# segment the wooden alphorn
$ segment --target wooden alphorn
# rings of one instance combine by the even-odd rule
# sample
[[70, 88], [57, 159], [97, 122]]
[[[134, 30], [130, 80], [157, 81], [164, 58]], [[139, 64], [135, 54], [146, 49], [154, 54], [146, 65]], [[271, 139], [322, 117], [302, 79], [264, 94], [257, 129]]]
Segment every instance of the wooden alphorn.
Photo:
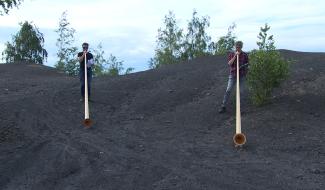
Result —
[[85, 54], [84, 61], [85, 59], [84, 64], [84, 69], [85, 73], [84, 71], [85, 89], [84, 87], [85, 91], [84, 99], [85, 107], [84, 105], [85, 109], [85, 117], [84, 122], [83, 122], [86, 127], [91, 127], [89, 126], [93, 123], [92, 122], [89, 117], [89, 110], [88, 89], [88, 82], [87, 73], [88, 75], [87, 70], [87, 59], [86, 55], [88, 54]]
[[233, 138], [233, 140], [235, 144], [235, 146], [241, 146], [245, 144], [246, 142], [246, 138], [244, 134], [242, 133], [241, 132], [241, 118], [240, 101], [240, 94], [239, 73], [239, 55], [237, 55], [237, 71], [236, 94], [236, 133]]

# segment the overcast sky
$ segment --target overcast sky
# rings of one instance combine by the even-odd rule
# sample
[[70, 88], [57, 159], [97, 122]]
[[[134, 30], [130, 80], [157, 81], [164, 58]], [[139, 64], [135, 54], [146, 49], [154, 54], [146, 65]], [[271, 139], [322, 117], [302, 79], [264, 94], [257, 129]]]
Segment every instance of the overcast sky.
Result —
[[76, 46], [80, 47], [82, 42], [87, 41], [94, 49], [101, 41], [107, 57], [111, 53], [124, 62], [125, 67], [134, 67], [135, 71], [148, 70], [148, 61], [154, 54], [158, 27], [163, 27], [164, 17], [170, 10], [174, 12], [179, 26], [185, 30], [188, 22], [191, 18], [193, 10], [197, 10], [199, 16], [210, 16], [210, 25], [208, 32], [213, 41], [226, 34], [228, 26], [235, 22], [237, 26], [235, 30], [236, 37], [244, 42], [244, 50], [248, 51], [256, 48], [257, 36], [261, 26], [267, 23], [271, 26], [270, 34], [274, 35], [277, 48], [313, 52], [325, 52], [325, 1], [319, 0], [232, 0], [93, 0], [89, 1], [79, 0], [25, 0], [19, 8], [10, 10], [9, 15], [0, 16], [0, 52], [4, 50], [4, 43], [11, 40], [11, 35], [16, 34], [20, 27], [18, 23], [26, 20], [34, 23], [45, 36], [45, 48], [49, 53], [49, 58], [46, 65], [53, 66], [56, 60], [57, 49], [55, 45], [58, 36], [54, 31], [58, 26], [59, 19], [63, 11], [68, 11], [67, 19], [76, 30]]

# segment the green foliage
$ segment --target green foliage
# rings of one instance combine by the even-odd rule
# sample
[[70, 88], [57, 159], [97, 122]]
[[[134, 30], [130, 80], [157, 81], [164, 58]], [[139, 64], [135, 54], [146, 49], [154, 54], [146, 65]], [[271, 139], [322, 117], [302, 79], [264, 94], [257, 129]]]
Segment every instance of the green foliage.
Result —
[[0, 9], [0, 15], [8, 14], [9, 10], [10, 9], [14, 7], [18, 7], [23, 0], [0, 0], [0, 7], [3, 9]]
[[[66, 63], [64, 71], [68, 74], [72, 76], [77, 76], [79, 74], [79, 70], [80, 68], [78, 64], [76, 64], [77, 62], [76, 58], [72, 58], [70, 59], [68, 59]], [[74, 55], [76, 57], [77, 49], [76, 47], [70, 47], [68, 50], [68, 52], [70, 55]]]
[[170, 10], [164, 21], [165, 26], [163, 29], [159, 28], [158, 32], [157, 47], [155, 51], [155, 56], [149, 60], [149, 68], [156, 68], [162, 65], [167, 64], [172, 64], [202, 56], [212, 54], [213, 50], [213, 43], [210, 43], [211, 37], [206, 33], [206, 29], [210, 26], [209, 17], [205, 17], [199, 18], [195, 9], [193, 12], [191, 21], [189, 21], [187, 29], [187, 34], [183, 36], [183, 30], [178, 27], [174, 13]]
[[21, 62], [42, 64], [47, 57], [47, 52], [44, 48], [44, 38], [42, 33], [38, 29], [35, 25], [33, 26], [30, 22], [25, 21], [24, 23], [20, 23], [21, 29], [17, 34], [13, 36], [12, 43], [8, 42], [5, 45], [5, 49], [2, 55], [7, 63], [17, 62]]
[[108, 75], [115, 76], [120, 75], [123, 70], [124, 70], [123, 65], [123, 61], [119, 61], [116, 57], [111, 54], [110, 55], [107, 62], [108, 64], [108, 69], [107, 71]]
[[[124, 69], [123, 65], [123, 61], [118, 60], [116, 56], [113, 56], [111, 53], [110, 55], [106, 60], [105, 55], [105, 53], [103, 49], [101, 42], [94, 51], [95, 54], [94, 59], [95, 63], [93, 71], [94, 75], [94, 76], [98, 76], [107, 75], [115, 76], [123, 74]], [[135, 69], [133, 68], [127, 68], [124, 74], [128, 74], [132, 72]]]
[[227, 52], [235, 50], [234, 49], [236, 38], [237, 37], [233, 34], [234, 28], [235, 30], [236, 25], [234, 22], [232, 25], [228, 27], [228, 31], [226, 36], [224, 36], [220, 37], [216, 44], [215, 50], [215, 54], [220, 55], [225, 55]]
[[160, 27], [158, 30], [158, 34], [157, 47], [155, 51], [155, 55], [153, 59], [152, 57], [149, 62], [149, 66], [150, 68], [154, 68], [158, 67], [163, 64], [171, 64], [175, 63], [179, 61], [182, 54], [181, 48], [182, 46], [182, 38], [183, 36], [182, 31], [177, 25], [176, 19], [174, 13], [171, 11], [169, 11], [168, 15], [165, 16], [164, 25], [165, 23], [165, 28], [161, 29]]
[[104, 57], [105, 52], [104, 51], [101, 42], [99, 45], [98, 43], [97, 49], [94, 50], [94, 67], [93, 72], [94, 76], [100, 76], [105, 74], [105, 65], [107, 64], [107, 60]]
[[273, 36], [268, 36], [267, 31], [271, 28], [265, 23], [265, 27], [261, 29], [258, 38], [260, 41], [257, 42], [259, 49], [251, 52], [249, 56], [250, 61], [249, 74], [247, 80], [253, 104], [258, 105], [258, 106], [267, 103], [271, 96], [273, 89], [277, 87], [288, 77], [289, 69], [289, 62], [281, 57], [279, 52], [275, 49]]
[[57, 40], [56, 45], [58, 49], [57, 55], [59, 59], [55, 65], [56, 68], [65, 72], [70, 75], [78, 75], [79, 70], [79, 66], [78, 66], [76, 57], [77, 53], [77, 47], [74, 47], [73, 44], [75, 41], [74, 37], [75, 31], [75, 29], [71, 28], [69, 23], [66, 17], [67, 17], [67, 13], [66, 11], [62, 13], [59, 23], [59, 27], [55, 32], [60, 36]]
[[124, 74], [130, 74], [133, 70], [134, 72], [134, 68], [128, 67], [130, 68], [127, 68]]
[[[109, 75], [112, 76], [122, 75], [124, 70], [123, 61], [118, 60], [116, 57], [111, 54], [110, 55], [107, 61], [108, 67], [108, 68], [104, 73]], [[127, 68], [124, 73], [124, 74], [128, 74], [132, 72], [135, 69], [133, 68]]]
[[264, 27], [263, 29], [261, 26], [260, 30], [261, 30], [259, 33], [258, 38], [260, 41], [256, 43], [258, 44], [259, 50], [275, 50], [273, 35], [269, 36], [268, 37], [267, 32], [270, 28], [271, 27], [267, 25], [267, 22]]
[[188, 33], [186, 34], [185, 41], [183, 47], [184, 47], [184, 51], [182, 56], [184, 60], [191, 60], [191, 59], [209, 54], [209, 46], [211, 38], [206, 32], [206, 29], [210, 26], [209, 17], [206, 16], [201, 18], [201, 19], [197, 16], [197, 12], [194, 10], [192, 14], [192, 18], [190, 22], [188, 24]]

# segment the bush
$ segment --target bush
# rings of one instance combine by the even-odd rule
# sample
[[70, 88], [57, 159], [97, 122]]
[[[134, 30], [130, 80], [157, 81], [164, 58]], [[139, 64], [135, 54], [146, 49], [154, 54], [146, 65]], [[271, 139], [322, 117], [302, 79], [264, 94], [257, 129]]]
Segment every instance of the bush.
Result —
[[248, 86], [253, 104], [259, 106], [264, 104], [268, 102], [271, 96], [273, 89], [277, 87], [288, 77], [289, 69], [289, 61], [282, 58], [280, 54], [275, 48], [274, 43], [273, 36], [267, 37], [267, 31], [271, 28], [266, 25], [263, 29], [262, 27], [258, 37], [261, 41], [257, 43], [259, 47], [259, 50], [253, 50], [249, 55], [250, 62], [249, 73], [247, 79]]

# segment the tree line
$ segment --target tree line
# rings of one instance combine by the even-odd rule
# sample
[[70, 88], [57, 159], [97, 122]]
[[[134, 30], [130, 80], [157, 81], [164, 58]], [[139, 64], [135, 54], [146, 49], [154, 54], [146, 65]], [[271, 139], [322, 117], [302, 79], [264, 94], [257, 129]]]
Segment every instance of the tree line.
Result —
[[[56, 45], [58, 49], [57, 55], [59, 59], [55, 65], [56, 68], [65, 72], [70, 75], [77, 75], [79, 72], [79, 67], [76, 63], [76, 56], [78, 52], [78, 47], [74, 46], [75, 40], [74, 36], [76, 31], [75, 29], [71, 27], [69, 22], [67, 18], [67, 13], [66, 11], [62, 13], [59, 23], [59, 26], [57, 30], [55, 30], [59, 37], [57, 39]], [[96, 48], [92, 48], [94, 55], [94, 59], [95, 63], [94, 68], [94, 72], [93, 72], [95, 76], [106, 75], [111, 75], [115, 76], [116, 75], [127, 74], [133, 71], [133, 68], [129, 68], [125, 69], [123, 66], [123, 61], [120, 60], [115, 56], [111, 54], [107, 57], [106, 56], [101, 43], [99, 43]]]
[[[6, 63], [18, 63], [16, 62], [43, 64], [47, 60], [48, 54], [47, 50], [44, 47], [44, 35], [39, 30], [37, 26], [31, 22], [26, 21], [19, 24], [21, 28], [16, 34], [12, 36], [12, 42], [5, 42], [5, 50], [1, 53]], [[56, 68], [70, 75], [78, 75], [79, 71], [79, 67], [77, 63], [77, 57], [78, 49], [75, 45], [75, 37], [76, 30], [70, 26], [70, 24], [67, 18], [67, 13], [66, 11], [61, 14], [58, 29], [54, 30], [58, 35], [56, 45], [58, 49], [57, 54], [58, 59], [55, 65]], [[120, 60], [115, 56], [111, 54], [107, 57], [106, 56], [101, 43], [95, 48], [92, 48], [95, 57], [94, 76], [107, 75], [114, 75], [127, 74], [133, 71], [133, 68], [124, 69], [123, 65], [123, 61]]]
[[[234, 45], [237, 38], [234, 33], [236, 26], [235, 22], [229, 26], [227, 34], [221, 37], [214, 42], [206, 31], [210, 25], [209, 16], [199, 17], [197, 11], [193, 10], [191, 21], [188, 21], [186, 30], [181, 29], [177, 24], [176, 16], [171, 10], [164, 18], [164, 26], [158, 29], [155, 52], [154, 56], [149, 61], [149, 68], [157, 68], [163, 65], [180, 63], [181, 62], [191, 60], [198, 57], [212, 55], [224, 55], [228, 52], [234, 50]], [[289, 61], [283, 59], [280, 54], [276, 49], [273, 35], [267, 35], [270, 27], [267, 23], [265, 26], [260, 28], [257, 44], [258, 48], [249, 52], [250, 65], [248, 79], [248, 85], [251, 95], [254, 104], [259, 105], [266, 103], [270, 99], [273, 88], [277, 87], [288, 77], [289, 69]], [[12, 38], [12, 42], [5, 43], [5, 49], [2, 53], [6, 63], [17, 62], [31, 62], [39, 64], [43, 64], [49, 54], [44, 48], [44, 36], [32, 22], [25, 21], [24, 23], [20, 23], [21, 29]], [[67, 17], [67, 12], [63, 12], [59, 21], [58, 29], [54, 31], [58, 34], [56, 45], [58, 48], [57, 54], [58, 60], [55, 65], [57, 69], [61, 70], [70, 75], [78, 75], [79, 69], [76, 58], [78, 48], [74, 45], [75, 41], [75, 29], [71, 27]], [[133, 68], [124, 69], [123, 65], [123, 61], [118, 60], [117, 57], [111, 54], [107, 58], [100, 42], [94, 50], [95, 58], [94, 76], [107, 75], [115, 75], [126, 74], [132, 72]], [[3, 10], [0, 14], [8, 13], [8, 9], [14, 6], [18, 6], [21, 1], [10, 1], [6, 4], [1, 3]]]
[[157, 43], [154, 57], [149, 60], [149, 68], [156, 68], [162, 65], [167, 64], [171, 64], [189, 60], [193, 59], [197, 57], [211, 55], [222, 55], [229, 51], [233, 50], [236, 38], [233, 32], [236, 26], [235, 22], [229, 27], [226, 35], [220, 37], [218, 41], [215, 42], [211, 41], [211, 36], [207, 32], [207, 30], [210, 25], [210, 21], [209, 16], [205, 16], [199, 17], [197, 12], [195, 9], [192, 14], [192, 18], [188, 23], [185, 31], [177, 25], [177, 20], [174, 13], [171, 10], [164, 18], [164, 27], [158, 29], [158, 34], [156, 42]]
[[[197, 57], [201, 56], [217, 54], [223, 54], [233, 49], [236, 37], [232, 34], [236, 24], [229, 26], [227, 35], [223, 36], [216, 42], [211, 42], [211, 37], [207, 34], [206, 30], [210, 25], [209, 16], [199, 17], [197, 12], [193, 10], [192, 19], [188, 24], [188, 30], [187, 34], [183, 34], [183, 30], [178, 27], [174, 13], [171, 11], [165, 17], [165, 28], [158, 28], [158, 34], [157, 45], [154, 57], [149, 60], [149, 68], [156, 68], [163, 64], [171, 64], [186, 60], [190, 60]], [[39, 30], [37, 26], [31, 22], [26, 21], [19, 24], [21, 27], [17, 34], [13, 35], [12, 42], [5, 43], [5, 49], [2, 53], [3, 57], [7, 63], [16, 62], [31, 62], [39, 64], [43, 64], [49, 54], [44, 47], [44, 35]], [[63, 12], [59, 21], [59, 26], [55, 31], [58, 36], [56, 44], [58, 50], [57, 54], [58, 60], [55, 65], [56, 68], [65, 72], [70, 75], [77, 75], [79, 67], [76, 64], [76, 56], [78, 49], [75, 45], [75, 37], [76, 30], [70, 26], [67, 16], [67, 12]], [[123, 65], [123, 61], [118, 60], [117, 57], [111, 54], [106, 58], [101, 42], [93, 50], [95, 57], [95, 64], [94, 73], [96, 76], [103, 75], [115, 75], [132, 72], [133, 68], [124, 69]]]

